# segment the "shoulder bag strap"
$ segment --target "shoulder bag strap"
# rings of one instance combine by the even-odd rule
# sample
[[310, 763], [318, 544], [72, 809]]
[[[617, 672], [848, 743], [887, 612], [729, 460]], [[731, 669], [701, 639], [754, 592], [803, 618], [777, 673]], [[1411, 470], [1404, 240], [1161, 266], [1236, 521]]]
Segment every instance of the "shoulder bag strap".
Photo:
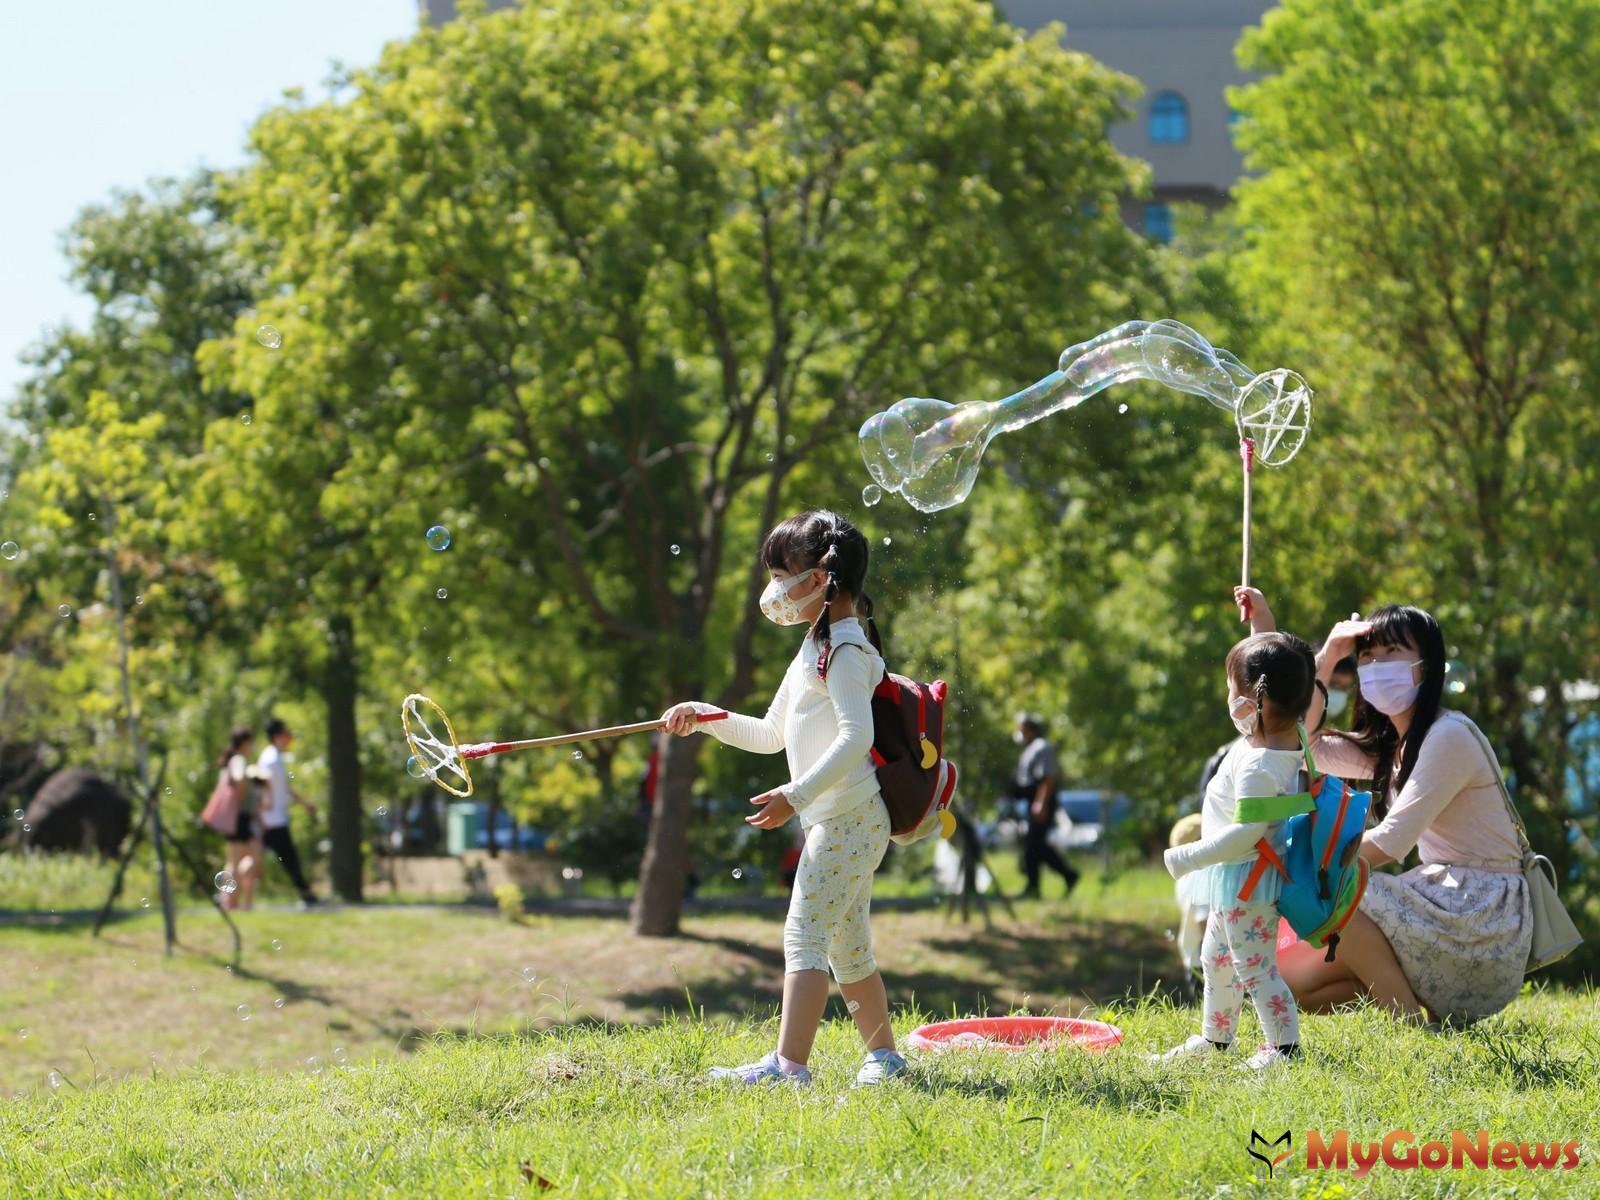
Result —
[[1509, 817], [1514, 828], [1524, 855], [1533, 852], [1524, 823], [1510, 795], [1496, 757], [1484, 733], [1469, 719], [1466, 723], [1475, 736], [1484, 752], [1502, 796]]

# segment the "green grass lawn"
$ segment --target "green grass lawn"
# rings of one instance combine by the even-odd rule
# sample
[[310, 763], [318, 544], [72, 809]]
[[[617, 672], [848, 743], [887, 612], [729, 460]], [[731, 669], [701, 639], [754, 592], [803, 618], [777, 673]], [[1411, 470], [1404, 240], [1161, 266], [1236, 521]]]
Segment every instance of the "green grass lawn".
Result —
[[[1096, 1015], [1125, 1029], [1125, 1045], [1100, 1057], [1065, 1048], [1015, 1055], [961, 1050], [917, 1058], [911, 1080], [874, 1094], [849, 1089], [860, 1047], [837, 1008], [820, 1037], [812, 1090], [742, 1093], [705, 1082], [706, 1067], [746, 1061], [771, 1049], [781, 952], [776, 913], [692, 915], [679, 940], [637, 941], [619, 919], [546, 917], [516, 926], [482, 910], [380, 908], [307, 914], [258, 912], [244, 919], [246, 951], [235, 967], [221, 923], [204, 910], [184, 915], [181, 953], [164, 958], [154, 915], [130, 916], [95, 941], [82, 926], [0, 929], [0, 1196], [335, 1195], [519, 1195], [542, 1191], [575, 1196], [1086, 1196], [1595, 1195], [1600, 1117], [1600, 1004], [1591, 993], [1530, 990], [1503, 1014], [1464, 1033], [1436, 1036], [1402, 1028], [1370, 1009], [1305, 1020], [1306, 1059], [1267, 1079], [1233, 1070], [1230, 1057], [1168, 1069], [1140, 1057], [1194, 1031], [1196, 1010], [1143, 992], [1178, 979], [1164, 891], [1155, 872], [1133, 872], [1106, 884], [1091, 877], [1069, 903], [1028, 904], [990, 930], [930, 911], [881, 913], [874, 928], [903, 1034], [930, 1013], [1029, 1010]], [[1379, 1164], [1369, 1179], [1304, 1166], [1305, 1133], [1371, 1141], [1396, 1128], [1446, 1140], [1455, 1129], [1518, 1141], [1580, 1141], [1580, 1163], [1573, 1171], [1397, 1170]], [[1252, 1127], [1273, 1139], [1289, 1129], [1294, 1153], [1271, 1182], [1254, 1178], [1247, 1148]]]

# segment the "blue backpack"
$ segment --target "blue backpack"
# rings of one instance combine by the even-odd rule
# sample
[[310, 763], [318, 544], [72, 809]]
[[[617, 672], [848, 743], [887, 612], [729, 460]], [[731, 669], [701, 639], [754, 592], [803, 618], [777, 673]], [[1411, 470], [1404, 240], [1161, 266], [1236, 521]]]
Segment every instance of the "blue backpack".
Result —
[[1333, 962], [1341, 931], [1359, 905], [1369, 880], [1369, 865], [1358, 853], [1372, 798], [1370, 792], [1356, 791], [1338, 777], [1318, 773], [1304, 729], [1299, 729], [1306, 765], [1307, 791], [1290, 795], [1239, 798], [1234, 811], [1236, 823], [1287, 820], [1285, 853], [1281, 856], [1265, 837], [1257, 843], [1258, 857], [1238, 895], [1239, 900], [1247, 902], [1269, 866], [1284, 878], [1277, 911], [1303, 940], [1314, 947], [1327, 946], [1325, 961]]

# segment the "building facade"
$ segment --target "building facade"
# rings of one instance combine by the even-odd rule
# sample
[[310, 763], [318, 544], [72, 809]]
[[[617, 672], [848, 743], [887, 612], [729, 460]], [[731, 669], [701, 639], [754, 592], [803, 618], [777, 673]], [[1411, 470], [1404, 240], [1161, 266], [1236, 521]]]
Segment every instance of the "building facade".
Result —
[[1225, 89], [1251, 80], [1237, 65], [1234, 50], [1245, 28], [1257, 24], [1276, 0], [1004, 0], [1000, 6], [1011, 23], [1033, 30], [1055, 20], [1066, 24], [1065, 44], [1139, 80], [1144, 92], [1133, 103], [1134, 117], [1112, 128], [1112, 143], [1124, 154], [1147, 161], [1153, 170], [1153, 196], [1127, 205], [1130, 223], [1161, 241], [1171, 237], [1173, 203], [1190, 202], [1216, 209], [1226, 202], [1229, 190], [1242, 171], [1242, 160], [1231, 139], [1232, 116]]
[[[1153, 169], [1153, 196], [1128, 203], [1126, 214], [1131, 224], [1160, 241], [1171, 237], [1173, 203], [1190, 202], [1213, 208], [1222, 206], [1243, 165], [1230, 137], [1231, 114], [1225, 91], [1251, 78], [1237, 68], [1234, 50], [1244, 29], [1257, 23], [1276, 0], [1002, 0], [997, 6], [1014, 25], [1033, 31], [1055, 21], [1066, 24], [1065, 44], [1139, 80], [1144, 90], [1134, 102], [1134, 117], [1112, 128], [1112, 142], [1124, 154], [1147, 161]], [[453, 18], [457, 0], [419, 0], [429, 20], [438, 23]], [[491, 0], [491, 7], [502, 7], [514, 0]]]

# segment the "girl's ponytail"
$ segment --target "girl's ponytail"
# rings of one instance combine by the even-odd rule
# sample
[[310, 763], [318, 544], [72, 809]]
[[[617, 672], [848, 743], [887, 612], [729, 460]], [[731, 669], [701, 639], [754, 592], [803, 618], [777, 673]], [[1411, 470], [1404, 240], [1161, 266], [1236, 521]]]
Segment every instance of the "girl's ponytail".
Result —
[[882, 640], [874, 620], [874, 605], [870, 596], [863, 591], [857, 598], [857, 606], [863, 615], [867, 637], [880, 656], [884, 654]]
[[827, 578], [822, 609], [813, 626], [812, 634], [825, 656], [831, 648], [831, 626], [830, 605], [841, 591], [838, 578], [839, 552], [836, 541], [830, 543], [816, 565], [824, 570]]

